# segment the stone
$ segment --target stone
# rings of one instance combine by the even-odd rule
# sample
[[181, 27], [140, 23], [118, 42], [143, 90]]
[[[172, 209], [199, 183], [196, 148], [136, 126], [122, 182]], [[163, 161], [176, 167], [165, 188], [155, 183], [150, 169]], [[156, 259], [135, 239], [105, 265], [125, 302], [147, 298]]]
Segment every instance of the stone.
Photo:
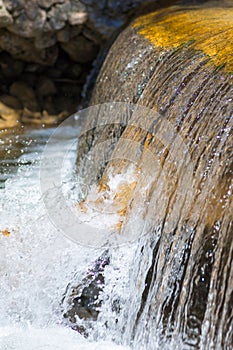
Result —
[[67, 111], [63, 111], [63, 112], [57, 114], [51, 115], [46, 111], [40, 112], [33, 112], [26, 108], [24, 108], [24, 109], [21, 116], [21, 121], [24, 123], [33, 124], [44, 125], [42, 124], [49, 125], [55, 125], [63, 120], [68, 116], [68, 112]]
[[44, 76], [39, 79], [37, 87], [37, 92], [40, 96], [45, 97], [43, 96], [53, 95], [57, 93], [57, 90], [53, 81], [45, 76]]
[[80, 76], [83, 70], [81, 65], [77, 64], [74, 64], [70, 69], [71, 76], [73, 76], [75, 78], [81, 77]]
[[7, 106], [4, 103], [0, 102], [0, 129], [8, 128], [13, 127], [19, 125], [22, 113], [22, 111], [18, 111]]
[[58, 52], [58, 48], [55, 46], [41, 50], [35, 48], [34, 43], [26, 38], [19, 36], [4, 29], [0, 29], [0, 49], [5, 51], [11, 54], [14, 58], [22, 60], [26, 62], [32, 62], [41, 64], [46, 65], [50, 65], [54, 64], [57, 58]]
[[51, 26], [51, 29], [56, 31], [61, 29], [65, 26], [66, 22], [68, 19], [68, 13], [70, 12], [71, 6], [69, 2], [62, 4], [58, 4], [52, 7], [48, 13], [47, 11], [47, 17]]
[[99, 46], [95, 44], [91, 41], [87, 39], [80, 35], [67, 43], [62, 43], [61, 45], [64, 51], [67, 52], [71, 59], [77, 62], [83, 63], [86, 62], [91, 62], [97, 55], [99, 48]]
[[[67, 0], [0, 0], [0, 50], [4, 50], [11, 54], [13, 57], [27, 62], [48, 65], [53, 65], [56, 61], [59, 49], [57, 43], [65, 44], [63, 48], [76, 62], [89, 62], [95, 58], [101, 44], [112, 35], [113, 31], [125, 22], [130, 15], [130, 11], [140, 5], [144, 1], [140, 0], [135, 1], [131, 0], [126, 1], [120, 0], [116, 2], [109, 1]], [[80, 38], [83, 36], [92, 42], [92, 44]], [[78, 36], [78, 43], [75, 42]]]
[[0, 27], [5, 27], [13, 23], [13, 19], [9, 12], [7, 10], [4, 4], [3, 0], [0, 0]]
[[44, 34], [41, 34], [35, 38], [34, 43], [36, 49], [44, 49], [55, 45], [56, 43], [56, 37], [54, 33], [48, 33]]
[[[70, 28], [67, 26], [62, 29], [58, 31], [57, 30], [56, 36], [58, 41], [61, 42], [68, 42], [70, 38]], [[81, 27], [80, 30], [81, 32]]]
[[33, 16], [29, 16], [33, 19], [31, 19], [27, 16], [26, 11], [21, 11], [19, 15], [15, 20], [13, 24], [9, 26], [8, 27], [7, 29], [11, 32], [25, 38], [32, 38], [36, 36], [40, 33], [43, 33], [43, 29], [46, 21], [46, 14], [43, 10], [36, 8], [38, 9], [34, 9], [35, 12]]
[[10, 87], [10, 94], [16, 97], [20, 100], [24, 107], [29, 109], [32, 111], [39, 111], [40, 109], [39, 105], [38, 105], [34, 91], [30, 86], [25, 83], [21, 81], [20, 81], [13, 83]]
[[1, 95], [0, 97], [0, 101], [5, 105], [13, 109], [19, 110], [23, 108], [23, 106], [19, 99], [14, 96], [8, 95]]
[[11, 55], [10, 55], [6, 52], [4, 52], [0, 54], [0, 64], [1, 70], [4, 76], [8, 78], [14, 78], [14, 79], [21, 75], [25, 66], [25, 63], [19, 60], [14, 60]]
[[52, 6], [56, 4], [60, 4], [64, 3], [65, 0], [38, 0], [38, 2], [39, 6], [45, 9], [48, 9], [52, 7]]
[[72, 26], [76, 25], [80, 25], [84, 24], [87, 20], [88, 18], [88, 14], [85, 12], [80, 12], [78, 13], [71, 13], [69, 17], [68, 16], [68, 21]]
[[99, 312], [100, 307], [102, 302], [99, 294], [103, 291], [104, 285], [104, 270], [106, 266], [110, 264], [110, 259], [108, 255], [108, 251], [105, 251], [94, 263], [92, 267], [88, 269], [88, 272], [85, 278], [81, 281], [73, 281], [68, 285], [63, 299], [64, 315], [68, 322], [77, 326], [77, 318], [87, 320], [97, 320]]

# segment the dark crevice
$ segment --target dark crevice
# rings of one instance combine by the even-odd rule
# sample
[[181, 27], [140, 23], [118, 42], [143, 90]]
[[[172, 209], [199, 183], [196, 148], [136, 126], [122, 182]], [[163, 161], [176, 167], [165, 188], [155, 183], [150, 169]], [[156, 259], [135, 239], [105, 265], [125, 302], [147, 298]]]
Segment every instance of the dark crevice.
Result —
[[140, 308], [137, 314], [137, 316], [134, 327], [134, 333], [144, 309], [147, 302], [148, 294], [149, 296], [149, 291], [152, 285], [155, 278], [155, 274], [157, 269], [157, 265], [156, 261], [159, 249], [160, 242], [160, 238], [159, 238], [153, 250], [151, 265], [147, 273], [145, 281], [145, 286], [142, 296]]

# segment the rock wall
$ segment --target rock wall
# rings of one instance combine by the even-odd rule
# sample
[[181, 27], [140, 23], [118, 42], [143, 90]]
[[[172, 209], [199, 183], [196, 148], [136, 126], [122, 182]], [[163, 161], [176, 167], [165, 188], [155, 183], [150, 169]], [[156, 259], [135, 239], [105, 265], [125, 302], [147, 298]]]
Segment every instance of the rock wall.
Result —
[[[0, 128], [17, 125], [18, 121], [42, 123], [53, 123], [74, 112], [79, 104], [83, 85], [100, 48], [117, 28], [123, 25], [132, 14], [132, 11], [145, 1], [141, 0], [114, 1], [66, 0], [0, 0], [0, 77], [1, 81], [0, 92], [1, 111], [0, 118]], [[148, 1], [156, 4], [156, 0]]]

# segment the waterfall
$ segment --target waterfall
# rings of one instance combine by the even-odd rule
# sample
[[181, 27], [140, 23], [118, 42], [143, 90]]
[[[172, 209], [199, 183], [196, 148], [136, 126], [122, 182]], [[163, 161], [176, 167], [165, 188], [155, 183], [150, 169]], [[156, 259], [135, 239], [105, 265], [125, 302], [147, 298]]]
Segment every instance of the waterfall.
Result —
[[0, 349], [24, 350], [97, 349], [171, 349], [231, 349], [233, 345], [233, 304], [232, 181], [233, 68], [232, 53], [232, 6], [226, 0], [227, 9], [216, 3], [187, 8], [175, 6], [138, 18], [121, 33], [110, 50], [97, 79], [88, 108], [70, 117], [55, 129], [32, 130], [27, 128], [2, 137], [0, 153], [4, 158], [1, 166], [0, 213], [0, 281]]

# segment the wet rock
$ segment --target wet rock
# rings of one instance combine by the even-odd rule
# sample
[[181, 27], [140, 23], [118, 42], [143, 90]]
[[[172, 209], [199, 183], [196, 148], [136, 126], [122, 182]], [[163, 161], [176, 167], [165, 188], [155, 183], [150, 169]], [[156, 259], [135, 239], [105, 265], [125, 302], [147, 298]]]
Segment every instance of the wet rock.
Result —
[[34, 63], [30, 63], [25, 66], [25, 70], [23, 71], [32, 73], [39, 72], [41, 70], [41, 66], [38, 64]]
[[[119, 130], [115, 123], [107, 135], [116, 135], [115, 149], [110, 143], [106, 146], [106, 128], [85, 133], [83, 146], [79, 139], [80, 157], [77, 161], [77, 170], [83, 179], [105, 187], [110, 186], [105, 176], [111, 168], [111, 178], [116, 174], [124, 174], [125, 160], [130, 158], [144, 173], [138, 177], [137, 188], [129, 202], [128, 224], [124, 233], [132, 229], [132, 219], [146, 203], [147, 199], [143, 202], [139, 192], [145, 190], [145, 196], [150, 192], [149, 207], [145, 207], [145, 216], [137, 228], [144, 234], [146, 221], [149, 228], [146, 241], [150, 247], [140, 259], [140, 270], [132, 268], [131, 284], [135, 286], [135, 291], [131, 289], [132, 297], [138, 292], [140, 302], [129, 304], [123, 313], [121, 331], [129, 330], [129, 342], [132, 338], [132, 348], [138, 348], [139, 341], [142, 348], [154, 349], [158, 337], [162, 339], [159, 348], [173, 344], [181, 337], [182, 342], [178, 348], [210, 349], [232, 348], [232, 280], [233, 273], [232, 254], [232, 198], [230, 189], [232, 178], [232, 136], [229, 116], [233, 115], [232, 93], [233, 89], [232, 73], [233, 62], [229, 52], [233, 52], [232, 29], [232, 9], [193, 9], [171, 7], [146, 16], [135, 23], [120, 34], [110, 50], [97, 79], [90, 104], [96, 105], [110, 101], [122, 101], [136, 105], [141, 113], [124, 113], [129, 122], [126, 128]], [[106, 123], [104, 113], [98, 112], [95, 125]], [[83, 159], [95, 159], [93, 168], [83, 166]], [[203, 53], [198, 46], [199, 34], [194, 38], [197, 28], [197, 16]], [[90, 130], [90, 118], [86, 118], [82, 130]], [[152, 258], [149, 266], [145, 264], [149, 250]], [[129, 321], [135, 324], [129, 327], [127, 315], [136, 315]], [[112, 307], [117, 313], [120, 306], [117, 301]], [[213, 53], [209, 52], [211, 40], [215, 49]], [[94, 153], [96, 144], [104, 147]], [[103, 166], [103, 153], [108, 161]], [[148, 148], [153, 156], [147, 159]], [[116, 121], [122, 120], [115, 113]], [[180, 47], [175, 46], [181, 38]], [[162, 37], [162, 28], [167, 29]], [[220, 6], [226, 2], [221, 0]], [[161, 176], [163, 170], [166, 176]], [[186, 152], [188, 159], [183, 156]]]
[[13, 83], [10, 87], [10, 94], [16, 97], [20, 100], [24, 107], [29, 109], [32, 111], [39, 111], [40, 109], [36, 99], [35, 93], [33, 89], [25, 83], [21, 81], [20, 81]]
[[[127, 1], [127, 5], [123, 5], [126, 1], [120, 0], [116, 3], [100, 1], [58, 0], [40, 0], [36, 1], [20, 0], [0, 0], [0, 78], [2, 83], [0, 89], [0, 95], [9, 95], [2, 100], [12, 106], [24, 108], [24, 120], [29, 120], [29, 114], [45, 111], [52, 116], [58, 115], [63, 111], [70, 114], [76, 111], [81, 98], [81, 89], [91, 68], [91, 63], [96, 57], [101, 46], [110, 37], [114, 30], [124, 23], [130, 16], [130, 11], [142, 1]], [[47, 75], [50, 81], [46, 83], [38, 77]], [[20, 88], [14, 85], [15, 81], [23, 83]], [[42, 119], [41, 115], [34, 116], [35, 120]], [[66, 90], [59, 88], [63, 84]]]
[[59, 69], [55, 67], [49, 67], [45, 72], [46, 75], [50, 78], [55, 79], [59, 79], [61, 77], [62, 73], [63, 72]]
[[54, 102], [52, 96], [46, 96], [43, 100], [43, 110], [44, 110], [48, 112], [48, 114], [52, 115], [56, 114], [56, 111]]
[[50, 115], [47, 111], [39, 112], [33, 112], [26, 108], [24, 108], [24, 109], [21, 116], [21, 120], [23, 123], [43, 125], [55, 125], [65, 119], [68, 115], [69, 114], [65, 111], [62, 112], [58, 114], [52, 115]]
[[98, 317], [100, 307], [102, 303], [101, 297], [100, 295], [103, 290], [104, 286], [104, 269], [110, 262], [108, 251], [105, 251], [94, 263], [92, 267], [88, 271], [87, 275], [83, 280], [78, 283], [74, 281], [69, 284], [66, 291], [62, 302], [64, 309], [64, 316], [74, 327], [78, 327], [77, 322], [78, 319], [89, 320], [95, 321]]
[[7, 106], [4, 103], [0, 102], [0, 129], [8, 128], [13, 127], [19, 125], [21, 117], [22, 111], [18, 111]]

